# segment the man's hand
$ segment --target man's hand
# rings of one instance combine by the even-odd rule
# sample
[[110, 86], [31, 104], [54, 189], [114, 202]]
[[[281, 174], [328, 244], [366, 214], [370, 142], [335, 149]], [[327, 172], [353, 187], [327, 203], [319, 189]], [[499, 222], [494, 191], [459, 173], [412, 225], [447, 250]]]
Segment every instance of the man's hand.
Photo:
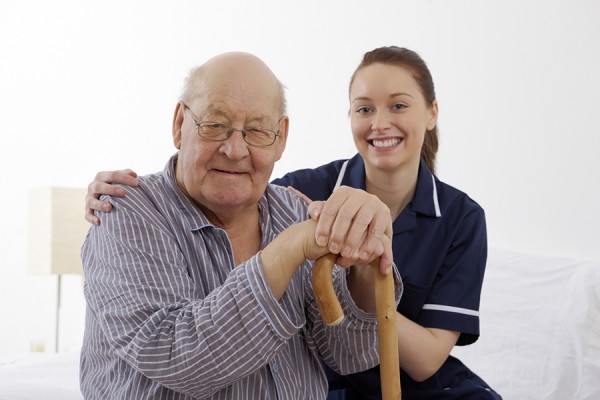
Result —
[[123, 170], [98, 172], [94, 180], [88, 186], [88, 191], [85, 198], [86, 205], [85, 212], [85, 218], [90, 224], [100, 225], [100, 219], [94, 215], [94, 211], [111, 212], [112, 206], [110, 203], [98, 200], [101, 195], [108, 195], [118, 197], [125, 196], [126, 190], [114, 184], [121, 184], [134, 187], [139, 184], [136, 173], [128, 168]]

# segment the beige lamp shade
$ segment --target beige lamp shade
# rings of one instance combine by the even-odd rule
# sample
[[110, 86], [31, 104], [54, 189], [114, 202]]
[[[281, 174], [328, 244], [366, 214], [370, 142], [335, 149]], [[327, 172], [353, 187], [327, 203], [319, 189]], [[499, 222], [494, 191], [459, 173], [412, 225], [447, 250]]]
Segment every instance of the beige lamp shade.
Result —
[[84, 218], [84, 201], [87, 189], [75, 188], [51, 188], [31, 189], [29, 195], [29, 225], [28, 262], [29, 272], [33, 274], [82, 274], [82, 265], [80, 254], [82, 244], [91, 225]]

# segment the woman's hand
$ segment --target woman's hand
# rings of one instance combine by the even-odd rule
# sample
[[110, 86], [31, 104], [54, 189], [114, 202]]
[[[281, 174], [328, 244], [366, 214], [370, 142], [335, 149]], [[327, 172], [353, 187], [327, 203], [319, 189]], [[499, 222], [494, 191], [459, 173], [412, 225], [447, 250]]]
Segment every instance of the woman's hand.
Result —
[[118, 197], [125, 196], [126, 190], [114, 184], [121, 184], [134, 187], [139, 184], [136, 173], [128, 168], [123, 170], [109, 171], [98, 172], [94, 180], [88, 186], [88, 191], [85, 198], [86, 205], [85, 212], [85, 218], [90, 224], [100, 225], [100, 219], [94, 215], [94, 211], [111, 212], [112, 206], [110, 203], [99, 200], [101, 195], [108, 195]]
[[391, 241], [392, 235], [392, 222], [389, 208], [376, 196], [359, 189], [355, 189], [345, 186], [340, 186], [325, 202], [315, 201], [310, 203], [308, 209], [311, 216], [318, 221], [315, 233], [316, 242], [322, 246], [327, 246], [330, 252], [341, 255], [336, 262], [340, 266], [346, 267], [356, 264], [365, 264], [380, 256], [380, 269], [383, 274], [389, 273], [393, 261]]

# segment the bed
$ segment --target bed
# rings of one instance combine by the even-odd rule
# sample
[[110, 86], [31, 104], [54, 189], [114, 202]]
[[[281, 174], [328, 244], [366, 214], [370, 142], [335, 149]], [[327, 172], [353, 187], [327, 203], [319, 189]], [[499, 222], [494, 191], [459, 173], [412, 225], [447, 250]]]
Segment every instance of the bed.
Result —
[[[490, 249], [481, 305], [481, 337], [474, 345], [454, 348], [453, 353], [482, 377], [507, 400], [595, 400], [600, 399], [600, 262], [593, 262], [520, 253], [498, 249]], [[58, 399], [63, 400], [82, 400], [78, 387], [78, 353], [31, 353], [27, 354], [0, 356], [0, 400]]]
[[84, 398], [79, 391], [78, 376], [79, 354], [74, 352], [67, 353], [31, 353], [0, 356], [0, 400], [80, 400]]
[[452, 353], [479, 374], [507, 400], [515, 399], [522, 400], [595, 400], [600, 399], [600, 263], [519, 253], [500, 249], [490, 249], [480, 308], [481, 316], [481, 338], [471, 346], [455, 348]]

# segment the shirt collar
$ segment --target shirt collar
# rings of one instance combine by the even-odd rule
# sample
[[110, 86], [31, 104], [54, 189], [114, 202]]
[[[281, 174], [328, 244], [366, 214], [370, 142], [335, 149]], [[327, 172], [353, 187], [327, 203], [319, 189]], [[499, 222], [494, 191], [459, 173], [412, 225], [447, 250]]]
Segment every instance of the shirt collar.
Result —
[[184, 216], [186, 217], [184, 223], [191, 231], [196, 231], [208, 226], [214, 226], [203, 213], [194, 203], [189, 197], [185, 195], [176, 183], [176, 166], [178, 158], [178, 152], [168, 160], [163, 171], [166, 186], [169, 190], [171, 196]]

